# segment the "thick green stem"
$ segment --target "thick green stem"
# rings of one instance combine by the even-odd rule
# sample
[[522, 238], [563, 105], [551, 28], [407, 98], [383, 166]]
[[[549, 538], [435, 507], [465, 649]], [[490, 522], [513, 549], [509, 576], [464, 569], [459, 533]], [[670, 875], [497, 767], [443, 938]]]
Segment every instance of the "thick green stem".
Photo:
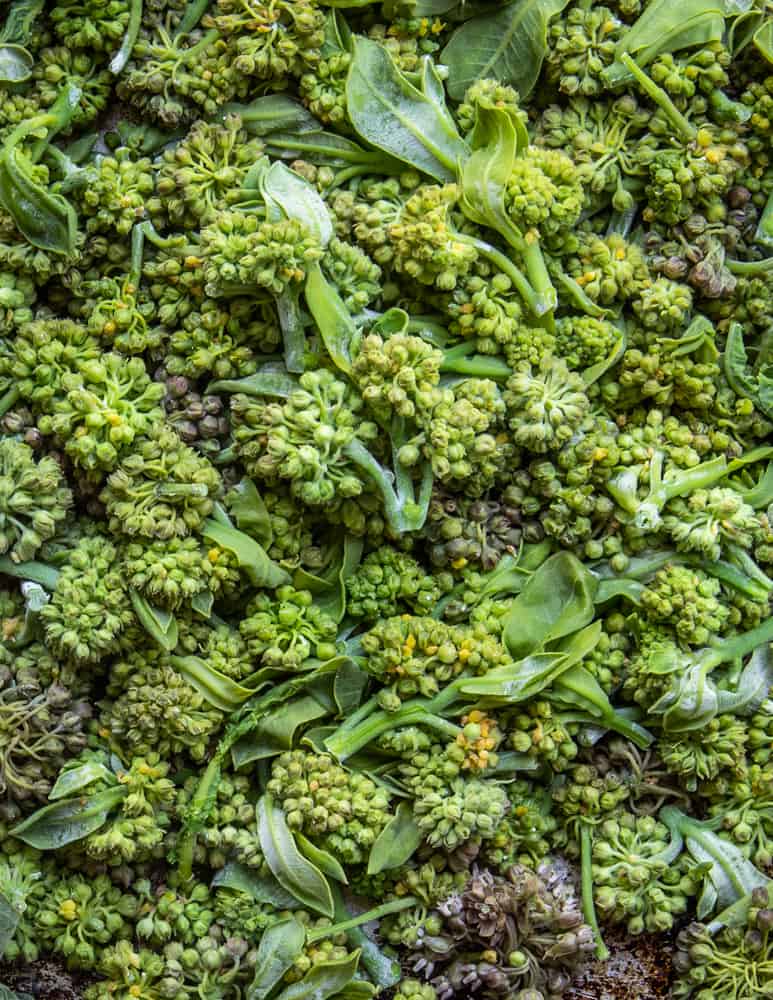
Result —
[[82, 95], [82, 89], [73, 83], [63, 87], [54, 103], [45, 114], [37, 116], [18, 126], [5, 141], [4, 146], [5, 151], [17, 145], [30, 133], [42, 128], [46, 130], [46, 135], [35, 143], [30, 154], [31, 161], [36, 164], [54, 137], [69, 124], [79, 105]]
[[650, 98], [666, 115], [669, 121], [684, 142], [691, 142], [696, 138], [697, 130], [675, 106], [666, 92], [651, 80], [649, 76], [641, 69], [629, 53], [623, 53], [620, 58], [621, 62], [634, 77], [639, 85]]
[[474, 247], [483, 257], [487, 259], [508, 276], [532, 312], [537, 316], [541, 315], [538, 311], [537, 295], [524, 274], [507, 256], [495, 247], [479, 238], [462, 233], [454, 232], [454, 240], [461, 243]]
[[707, 650], [703, 660], [704, 664], [708, 664], [708, 672], [723, 663], [744, 657], [765, 643], [773, 641], [773, 616], [754, 629], [741, 635], [719, 640], [711, 649]]
[[583, 822], [580, 828], [581, 860], [581, 884], [582, 906], [585, 921], [593, 930], [596, 941], [596, 957], [602, 961], [608, 959], [610, 954], [603, 940], [597, 919], [593, 897], [592, 854], [592, 834], [589, 826]]
[[109, 64], [109, 69], [114, 75], [118, 75], [122, 72], [130, 58], [139, 34], [142, 20], [143, 8], [143, 0], [131, 0], [129, 23], [120, 48]]
[[773, 256], [757, 261], [739, 261], [734, 259], [726, 258], [725, 263], [728, 269], [732, 274], [750, 276], [765, 273], [773, 271]]
[[210, 6], [211, 0], [191, 0], [184, 12], [176, 31], [176, 36], [184, 35], [190, 32], [197, 26], [203, 15]]
[[19, 389], [15, 386], [11, 386], [0, 398], [0, 417], [5, 415], [15, 404], [19, 398]]
[[415, 499], [414, 489], [412, 477], [408, 471], [403, 469], [395, 459], [397, 487], [396, 491], [388, 474], [359, 440], [353, 440], [343, 450], [349, 459], [370, 477], [381, 494], [385, 517], [391, 528], [399, 534], [420, 529], [426, 519], [432, 487], [431, 468], [428, 476], [425, 469], [421, 483], [419, 500]]
[[168, 482], [166, 483], [157, 483], [154, 488], [154, 492], [157, 497], [172, 499], [189, 497], [206, 498], [209, 493], [209, 489], [205, 484], [199, 483], [178, 483]]
[[536, 294], [535, 309], [537, 316], [545, 316], [553, 313], [557, 305], [557, 294], [548, 272], [537, 235], [529, 233], [525, 238], [523, 254], [528, 278], [533, 289]]
[[459, 374], [476, 378], [496, 380], [507, 380], [512, 374], [512, 369], [502, 360], [491, 356], [474, 354], [475, 346], [475, 341], [469, 341], [449, 349], [445, 352], [440, 365], [440, 372]]
[[321, 940], [346, 932], [368, 922], [378, 920], [387, 915], [411, 908], [417, 903], [417, 898], [409, 896], [394, 900], [338, 923], [306, 932], [306, 939], [309, 944]]
[[221, 772], [221, 755], [218, 753], [209, 764], [198, 786], [188, 809], [190, 820], [189, 827], [184, 833], [178, 849], [178, 871], [181, 878], [184, 882], [189, 882], [193, 876], [193, 866], [196, 838], [199, 826], [197, 819], [199, 814], [203, 815], [207, 810], [207, 804], [213, 796], [217, 784], [220, 780]]
[[[397, 712], [376, 711], [353, 727], [347, 723], [337, 729], [325, 742], [327, 749], [340, 760], [346, 759], [383, 734], [395, 728], [415, 724], [423, 724], [442, 732], [454, 739], [459, 732], [459, 727], [440, 717], [440, 713], [459, 699], [459, 678], [431, 699], [417, 699], [406, 702]], [[370, 700], [369, 705], [378, 704], [375, 698]]]

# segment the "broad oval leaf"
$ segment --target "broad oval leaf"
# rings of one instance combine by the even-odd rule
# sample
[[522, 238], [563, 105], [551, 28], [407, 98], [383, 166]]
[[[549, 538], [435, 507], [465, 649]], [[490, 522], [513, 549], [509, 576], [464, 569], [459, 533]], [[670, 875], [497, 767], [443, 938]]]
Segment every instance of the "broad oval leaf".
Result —
[[263, 546], [270, 546], [273, 540], [273, 532], [270, 516], [262, 497], [252, 479], [245, 477], [230, 491], [227, 498], [228, 508], [239, 529], [252, 537]]
[[258, 802], [257, 809], [258, 831], [260, 846], [270, 870], [280, 884], [305, 907], [332, 918], [334, 914], [334, 904], [330, 887], [321, 871], [303, 856], [298, 849], [281, 809], [275, 807], [269, 794], [265, 794]]
[[105, 781], [111, 784], [115, 784], [115, 776], [106, 766], [96, 761], [91, 761], [77, 767], [62, 771], [59, 775], [49, 795], [49, 800], [53, 801], [72, 796], [97, 781]]
[[469, 20], [455, 31], [440, 55], [440, 60], [448, 69], [447, 91], [456, 100], [461, 100], [469, 87], [478, 79], [491, 78], [514, 87], [523, 99], [530, 94], [538, 78], [547, 50], [547, 28], [549, 20], [567, 6], [568, 0], [514, 0], [495, 11]]
[[209, 384], [207, 388], [207, 393], [240, 393], [253, 396], [266, 396], [278, 398], [287, 398], [299, 387], [297, 379], [284, 370], [271, 367], [262, 369], [252, 375], [237, 380], [219, 380]]
[[319, 194], [310, 184], [279, 161], [275, 161], [262, 176], [261, 181], [262, 192], [266, 200], [275, 203], [287, 217], [303, 223], [323, 248], [328, 244], [333, 235], [333, 227], [328, 208]]
[[593, 619], [595, 610], [594, 599], [599, 583], [579, 560], [569, 552], [560, 552], [544, 561], [530, 578], [514, 601], [505, 620], [504, 642], [513, 658], [519, 659], [543, 647], [549, 641], [561, 638], [588, 625]]
[[341, 657], [339, 666], [335, 675], [333, 687], [333, 696], [341, 716], [345, 717], [349, 715], [359, 707], [364, 692], [369, 680], [369, 675], [359, 667], [355, 661], [349, 657]]
[[773, 885], [743, 854], [739, 847], [714, 832], [709, 823], [696, 820], [686, 815], [673, 806], [666, 806], [659, 812], [659, 818], [673, 833], [682, 837], [687, 849], [698, 864], [707, 866], [706, 884], [709, 891], [704, 891], [698, 905], [698, 918], [703, 921], [715, 909], [725, 909], [756, 888]]
[[128, 790], [124, 785], [90, 796], [56, 802], [40, 809], [10, 831], [11, 835], [40, 850], [54, 850], [84, 838], [98, 829], [105, 823], [111, 810], [127, 795]]
[[422, 834], [413, 816], [412, 809], [408, 803], [400, 802], [395, 813], [372, 845], [368, 861], [368, 874], [373, 875], [398, 867], [406, 862], [413, 854], [421, 843]]
[[631, 53], [640, 67], [645, 67], [659, 55], [722, 40], [724, 30], [724, 19], [725, 13], [723, 0], [682, 0], [677, 5], [670, 0], [655, 0], [648, 5], [637, 20], [623, 35], [616, 48], [616, 61], [602, 72], [602, 77], [610, 85], [621, 84], [631, 79], [631, 74], [620, 61], [622, 53]]
[[77, 220], [74, 208], [60, 195], [54, 194], [33, 180], [31, 162], [14, 147], [0, 152], [0, 202], [26, 240], [37, 248], [54, 254], [65, 255], [72, 254], [76, 248]]
[[442, 91], [432, 68], [425, 59], [421, 91], [397, 68], [387, 49], [374, 41], [356, 35], [353, 39], [353, 54], [346, 85], [347, 110], [353, 127], [366, 142], [441, 182], [454, 181], [458, 162], [466, 158], [468, 151], [442, 99], [438, 99]]
[[358, 966], [360, 954], [359, 949], [342, 960], [317, 964], [302, 980], [287, 987], [276, 996], [275, 1000], [327, 1000], [339, 993], [353, 981]]
[[237, 770], [255, 761], [275, 756], [293, 747], [297, 730], [301, 727], [324, 717], [328, 710], [314, 698], [307, 695], [302, 695], [287, 702], [257, 722], [255, 729], [237, 742], [231, 749], [234, 766]]
[[512, 246], [519, 247], [522, 242], [522, 235], [513, 225], [505, 209], [504, 195], [505, 188], [520, 148], [528, 144], [528, 136], [522, 123], [502, 108], [480, 107], [471, 140], [473, 151], [462, 167], [461, 174], [461, 206], [464, 212], [472, 221], [495, 230]]
[[0, 44], [0, 83], [19, 83], [31, 78], [34, 63], [34, 59], [28, 50], [22, 46], [13, 44]]
[[265, 1000], [303, 951], [306, 935], [304, 926], [292, 916], [271, 926], [263, 932], [255, 962], [255, 974], [252, 982], [247, 991], [247, 1000]]

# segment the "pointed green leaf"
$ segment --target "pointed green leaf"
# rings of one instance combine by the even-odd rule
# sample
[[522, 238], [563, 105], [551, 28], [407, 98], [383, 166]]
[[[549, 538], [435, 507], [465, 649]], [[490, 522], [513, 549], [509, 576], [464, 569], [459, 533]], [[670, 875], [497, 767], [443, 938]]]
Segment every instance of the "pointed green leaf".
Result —
[[504, 642], [511, 655], [518, 659], [542, 647], [549, 641], [561, 638], [583, 627], [592, 621], [595, 613], [594, 599], [599, 583], [579, 560], [569, 552], [561, 552], [549, 558], [536, 570], [515, 599], [505, 620]]
[[344, 959], [315, 965], [303, 980], [286, 987], [274, 1000], [327, 1000], [339, 993], [353, 981], [359, 961], [360, 951], [355, 951]]
[[396, 812], [374, 842], [368, 860], [368, 875], [374, 875], [398, 867], [406, 862], [418, 848], [423, 838], [414, 818], [412, 810], [408, 803], [402, 802], [398, 806]]
[[84, 838], [98, 829], [105, 823], [112, 809], [126, 797], [129, 790], [124, 786], [104, 791], [91, 796], [59, 801], [40, 809], [10, 831], [11, 835], [40, 850], [54, 850]]
[[325, 874], [343, 884], [348, 884], [346, 873], [336, 858], [329, 852], [316, 846], [301, 833], [296, 832], [295, 841], [302, 854]]
[[239, 564], [255, 587], [274, 589], [291, 581], [290, 575], [270, 558], [265, 551], [258, 543], [243, 532], [219, 523], [211, 518], [204, 522], [201, 532], [205, 538], [226, 549], [235, 555]]
[[255, 962], [255, 974], [252, 982], [247, 991], [246, 1000], [265, 1000], [303, 951], [306, 935], [304, 926], [292, 916], [267, 928], [262, 934]]
[[260, 846], [270, 870], [280, 884], [305, 907], [332, 918], [334, 914], [333, 899], [329, 885], [321, 871], [299, 852], [281, 809], [275, 807], [269, 794], [264, 794], [259, 801], [257, 808], [258, 830]]
[[129, 594], [132, 605], [139, 621], [151, 637], [166, 651], [170, 652], [177, 646], [178, 638], [178, 628], [176, 619], [170, 612], [150, 604], [145, 597], [133, 588], [129, 588]]
[[354, 129], [368, 143], [441, 182], [454, 181], [458, 162], [465, 159], [468, 151], [442, 99], [442, 88], [438, 83], [431, 60], [425, 59], [422, 65], [422, 90], [418, 89], [397, 67], [386, 47], [369, 39], [354, 35], [353, 54], [346, 85], [347, 110]]
[[513, 0], [492, 12], [470, 19], [455, 31], [440, 55], [440, 62], [448, 68], [448, 92], [456, 100], [461, 101], [467, 89], [479, 79], [492, 78], [514, 87], [523, 99], [530, 94], [538, 78], [547, 50], [547, 28], [549, 20], [567, 6], [568, 0]]
[[59, 775], [49, 795], [49, 800], [54, 801], [72, 796], [98, 781], [103, 781], [111, 784], [115, 784], [115, 776], [107, 767], [96, 761], [90, 761], [82, 765], [62, 771]]

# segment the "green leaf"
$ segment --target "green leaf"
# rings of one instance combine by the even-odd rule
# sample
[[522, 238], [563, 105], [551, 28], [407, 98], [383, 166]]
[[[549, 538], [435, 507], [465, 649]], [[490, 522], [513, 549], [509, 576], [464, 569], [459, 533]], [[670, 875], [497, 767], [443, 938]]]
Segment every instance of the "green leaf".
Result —
[[100, 828], [106, 821], [112, 809], [126, 797], [129, 790], [124, 786], [103, 791], [91, 796], [59, 801], [40, 809], [10, 831], [11, 835], [40, 850], [55, 850], [82, 839]]
[[298, 102], [283, 94], [273, 94], [256, 99], [249, 104], [227, 103], [221, 109], [221, 115], [238, 114], [243, 127], [252, 135], [267, 136], [274, 132], [289, 130], [295, 133], [300, 133], [317, 130], [321, 127], [319, 122]]
[[112, 771], [102, 764], [95, 761], [91, 761], [82, 765], [62, 771], [59, 775], [48, 797], [50, 801], [54, 801], [72, 796], [98, 781], [105, 781], [111, 784], [115, 784], [115, 777]]
[[346, 717], [355, 711], [360, 704], [370, 676], [358, 666], [356, 662], [349, 657], [341, 657], [341, 663], [335, 675], [333, 689], [333, 695], [340, 715]]
[[549, 641], [561, 638], [589, 624], [593, 619], [595, 610], [594, 599], [599, 583], [575, 556], [567, 552], [560, 552], [547, 559], [533, 574], [513, 602], [506, 618], [503, 637], [507, 649], [514, 658], [518, 659], [543, 647]]
[[37, 583], [49, 591], [54, 591], [60, 572], [54, 567], [34, 561], [15, 563], [7, 556], [0, 556], [0, 573], [23, 580]]
[[34, 59], [28, 50], [23, 46], [12, 44], [0, 44], [0, 83], [9, 84], [17, 84], [30, 78], [34, 65]]
[[478, 678], [465, 679], [460, 685], [460, 690], [464, 694], [496, 702], [517, 703], [532, 697], [547, 686], [565, 670], [570, 667], [566, 657], [561, 652], [542, 652], [533, 654], [513, 664], [497, 668], [486, 675]]
[[203, 590], [194, 595], [190, 602], [191, 609], [203, 617], [207, 619], [211, 618], [214, 601], [214, 595], [211, 590]]
[[253, 396], [266, 396], [278, 398], [287, 398], [299, 388], [298, 380], [284, 370], [273, 368], [260, 370], [254, 374], [243, 378], [234, 380], [219, 380], [209, 384], [207, 388], [207, 393], [240, 393]]
[[142, 594], [130, 587], [129, 594], [132, 605], [139, 621], [151, 637], [166, 651], [170, 652], [178, 645], [178, 628], [176, 619], [170, 612], [150, 604]]
[[456, 100], [460, 101], [471, 84], [480, 79], [491, 78], [514, 87], [522, 99], [528, 97], [537, 81], [547, 50], [547, 28], [549, 20], [565, 8], [569, 0], [514, 0], [495, 11], [469, 20], [455, 31], [440, 55], [440, 62], [448, 68], [447, 92]]
[[272, 875], [260, 873], [242, 864], [231, 862], [216, 873], [212, 881], [212, 886], [232, 889], [244, 893], [252, 898], [257, 902], [267, 904], [279, 910], [293, 909], [297, 907], [297, 901], [296, 897], [283, 888]]
[[274, 1000], [328, 1000], [349, 985], [354, 978], [359, 961], [360, 954], [359, 950], [340, 960], [316, 964], [303, 980], [286, 987]]
[[765, 642], [756, 649], [743, 669], [734, 689], [729, 691], [720, 688], [717, 693], [718, 703], [717, 710], [719, 715], [730, 712], [737, 715], [748, 716], [758, 712], [773, 686], [773, 651], [769, 642]]
[[586, 385], [591, 385], [595, 382], [621, 359], [627, 348], [627, 335], [624, 329], [620, 336], [611, 349], [607, 357], [588, 367], [581, 374], [582, 379]]
[[768, 17], [763, 22], [755, 33], [753, 38], [753, 42], [755, 46], [760, 53], [769, 63], [773, 63], [773, 17]]
[[[8, 945], [12, 940], [22, 914], [8, 902], [4, 896], [2, 884], [0, 884], [0, 958], [1, 960]], [[4, 987], [0, 984], [0, 1000], [2, 1000]]]
[[318, 192], [306, 181], [279, 161], [275, 161], [261, 176], [261, 191], [267, 203], [277, 205], [288, 218], [302, 222], [321, 246], [326, 247], [333, 235], [333, 227], [328, 208]]
[[329, 852], [316, 846], [301, 833], [295, 832], [295, 841], [302, 854], [324, 874], [343, 884], [348, 884], [346, 873], [336, 858]]
[[202, 659], [194, 655], [181, 656], [174, 655], [168, 658], [171, 664], [195, 690], [199, 692], [212, 706], [225, 713], [230, 713], [238, 708], [256, 693], [254, 689], [245, 687], [211, 667]]
[[333, 899], [329, 885], [320, 870], [299, 852], [281, 809], [275, 807], [269, 794], [264, 794], [257, 804], [258, 832], [261, 850], [271, 871], [279, 883], [305, 907], [332, 918], [334, 914]]
[[553, 684], [548, 696], [552, 702], [570, 709], [578, 708], [589, 715], [601, 725], [624, 736], [643, 749], [650, 745], [654, 738], [650, 732], [620, 712], [615, 711], [606, 693], [589, 671], [580, 664], [575, 663], [570, 669], [560, 675]]
[[318, 595], [315, 599], [315, 604], [338, 623], [343, 620], [346, 609], [346, 582], [354, 574], [361, 560], [364, 545], [362, 539], [346, 534], [339, 564], [331, 568], [330, 578], [333, 585], [329, 591]]
[[267, 928], [262, 934], [255, 962], [255, 974], [252, 982], [247, 991], [246, 1000], [265, 1000], [303, 951], [306, 935], [304, 926], [292, 916]]
[[623, 35], [616, 47], [616, 61], [602, 72], [602, 78], [610, 85], [622, 84], [630, 80], [632, 75], [619, 60], [623, 53], [630, 53], [640, 67], [645, 67], [660, 55], [707, 44], [721, 40], [724, 32], [724, 9], [722, 0], [683, 0], [678, 5], [669, 0], [654, 0], [646, 8], [634, 24]]
[[423, 839], [421, 832], [413, 816], [412, 809], [408, 803], [402, 801], [397, 807], [396, 813], [389, 821], [372, 845], [368, 861], [368, 875], [374, 875], [401, 866], [413, 855]]
[[258, 543], [243, 532], [219, 523], [209, 517], [204, 523], [201, 533], [206, 539], [231, 552], [236, 556], [240, 568], [244, 570], [251, 583], [257, 587], [273, 589], [291, 582], [291, 577], [287, 572], [269, 558], [265, 551]]
[[667, 806], [660, 810], [659, 819], [675, 834], [684, 838], [685, 846], [697, 864], [709, 866], [706, 878], [708, 891], [704, 892], [699, 900], [697, 915], [699, 920], [704, 920], [715, 909], [723, 910], [758, 887], [768, 887], [773, 884], [743, 854], [740, 848], [728, 840], [720, 837], [712, 830], [710, 822], [700, 822], [686, 815], [673, 806]]
[[[8, 987], [1, 983], [0, 984], [0, 1000], [34, 1000], [29, 993], [19, 993], [12, 990]], [[2, 957], [3, 949], [0, 945], [0, 957]]]
[[270, 516], [265, 504], [252, 479], [244, 477], [236, 486], [232, 488], [228, 495], [228, 508], [239, 529], [249, 535], [264, 547], [270, 546], [273, 540], [273, 532]]
[[681, 733], [700, 730], [717, 715], [719, 705], [718, 692], [702, 661], [698, 658], [692, 661], [688, 661], [683, 669], [673, 680], [670, 688], [650, 709], [651, 714], [662, 716], [660, 723], [667, 733]]
[[443, 100], [442, 88], [431, 60], [424, 57], [421, 70], [421, 89], [417, 88], [397, 67], [385, 46], [357, 35], [353, 40], [353, 54], [346, 85], [347, 110], [354, 129], [368, 143], [441, 182], [454, 181], [457, 163], [465, 159], [468, 151]]
[[34, 162], [19, 147], [25, 138], [40, 129], [46, 137], [41, 140], [44, 147], [56, 133], [68, 124], [80, 103], [82, 92], [78, 86], [69, 83], [64, 86], [57, 99], [47, 112], [27, 120], [17, 127], [5, 140], [0, 153], [0, 204], [12, 218], [15, 224], [27, 241], [37, 248], [54, 254], [69, 255], [75, 251], [77, 236], [77, 219], [74, 209], [61, 195], [53, 193], [34, 178]]
[[351, 374], [351, 347], [358, 335], [356, 326], [349, 312], [337, 291], [326, 279], [319, 265], [315, 263], [308, 270], [305, 287], [305, 298], [326, 350], [337, 367], [347, 375]]
[[314, 697], [303, 695], [280, 706], [274, 711], [258, 722], [253, 732], [240, 739], [231, 749], [234, 766], [237, 770], [255, 761], [275, 756], [293, 746], [297, 730], [308, 723], [324, 717], [328, 712]]
[[504, 194], [515, 160], [521, 149], [528, 145], [528, 135], [521, 121], [502, 108], [482, 107], [478, 110], [476, 123], [471, 138], [472, 153], [463, 164], [461, 172], [461, 206], [466, 216], [480, 225], [487, 226], [498, 232], [513, 246], [518, 247], [522, 241], [522, 235], [513, 225], [505, 209]]

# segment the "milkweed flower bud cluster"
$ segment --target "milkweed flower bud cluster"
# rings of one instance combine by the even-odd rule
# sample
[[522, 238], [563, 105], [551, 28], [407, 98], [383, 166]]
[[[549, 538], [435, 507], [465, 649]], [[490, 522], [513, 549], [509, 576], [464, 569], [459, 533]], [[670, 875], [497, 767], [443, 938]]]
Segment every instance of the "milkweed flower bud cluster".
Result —
[[663, 0], [476, 5], [403, 0], [345, 6], [302, 0], [8, 0], [0, 15], [0, 981], [23, 992], [43, 954], [84, 980], [83, 1000], [305, 999], [554, 1000], [597, 988], [589, 959], [605, 960], [621, 935], [646, 935], [674, 956], [673, 997], [738, 1000], [769, 988], [773, 822], [773, 367], [773, 85], [770, 4], [679, 5]]

